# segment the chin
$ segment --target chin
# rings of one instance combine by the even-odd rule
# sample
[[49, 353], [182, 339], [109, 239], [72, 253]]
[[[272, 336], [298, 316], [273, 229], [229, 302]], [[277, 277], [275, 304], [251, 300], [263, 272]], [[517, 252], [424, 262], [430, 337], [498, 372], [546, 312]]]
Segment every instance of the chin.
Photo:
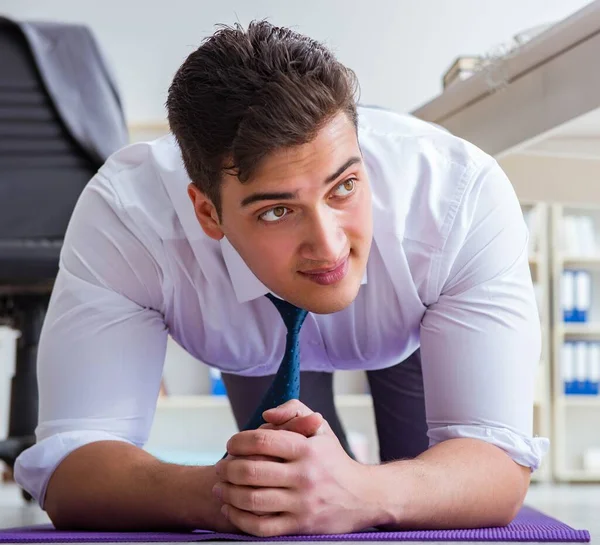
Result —
[[342, 286], [319, 287], [303, 293], [297, 298], [294, 304], [314, 314], [330, 314], [338, 312], [345, 309], [353, 303], [357, 296], [360, 288], [360, 282], [355, 282], [350, 286], [346, 285]]
[[354, 298], [349, 300], [320, 300], [313, 302], [315, 303], [304, 304], [302, 308], [313, 314], [319, 314], [323, 315], [332, 314], [343, 310], [349, 306], [354, 300]]

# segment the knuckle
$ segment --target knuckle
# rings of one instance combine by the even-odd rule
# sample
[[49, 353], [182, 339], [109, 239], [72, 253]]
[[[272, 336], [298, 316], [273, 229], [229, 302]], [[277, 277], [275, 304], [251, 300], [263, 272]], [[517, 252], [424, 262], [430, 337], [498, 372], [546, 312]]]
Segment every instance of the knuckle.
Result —
[[[300, 474], [300, 480], [301, 486], [305, 489], [311, 490], [315, 488], [318, 482], [319, 478], [319, 472], [313, 465], [305, 463]], [[302, 499], [307, 499], [305, 495]]]
[[269, 446], [271, 442], [271, 438], [269, 433], [266, 432], [269, 430], [258, 430], [253, 437], [255, 447], [260, 450], [265, 450]]
[[247, 502], [249, 510], [254, 511], [261, 511], [264, 504], [263, 498], [260, 489], [250, 490], [247, 496]]
[[298, 433], [291, 431], [285, 431], [285, 436], [281, 435], [285, 438], [287, 448], [293, 458], [305, 458], [307, 453], [306, 448], [306, 438]]
[[298, 414], [299, 415], [307, 415], [313, 412], [310, 408], [300, 401], [296, 399], [295, 398], [292, 402], [291, 406]]
[[256, 482], [258, 478], [258, 472], [256, 464], [252, 460], [243, 464], [240, 471], [242, 480], [244, 484], [251, 484]]
[[319, 458], [319, 453], [317, 448], [313, 441], [308, 440], [301, 442], [297, 447], [301, 450], [298, 454], [305, 458], [309, 460], [313, 460]]

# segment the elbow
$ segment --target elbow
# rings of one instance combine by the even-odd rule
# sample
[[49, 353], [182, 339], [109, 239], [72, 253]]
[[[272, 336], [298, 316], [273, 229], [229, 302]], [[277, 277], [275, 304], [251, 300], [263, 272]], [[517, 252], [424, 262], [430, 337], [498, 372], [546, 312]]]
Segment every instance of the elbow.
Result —
[[523, 506], [529, 488], [531, 477], [531, 470], [527, 467], [519, 466], [515, 464], [518, 469], [516, 478], [510, 480], [504, 495], [503, 507], [496, 510], [497, 520], [494, 525], [498, 526], [506, 526], [514, 520]]
[[88, 530], [91, 528], [86, 528], [84, 524], [82, 524], [82, 517], [68, 507], [60, 504], [51, 504], [44, 508], [54, 528], [60, 531], [69, 531]]
[[495, 504], [491, 511], [488, 515], [479, 521], [476, 525], [476, 527], [506, 527], [515, 519], [521, 508], [525, 500], [515, 498], [515, 501], [507, 501], [502, 505]]
[[46, 513], [55, 529], [63, 531], [73, 531], [79, 529], [77, 526], [78, 514], [76, 511], [76, 503], [69, 501], [69, 497], [73, 498], [73, 494], [65, 494], [60, 492], [66, 491], [64, 486], [57, 486], [62, 483], [57, 483], [53, 477], [51, 480], [46, 492], [43, 504], [43, 509]]
[[65, 531], [74, 530], [73, 526], [70, 523], [68, 514], [65, 509], [61, 509], [61, 503], [58, 501], [51, 501], [47, 499], [44, 506], [44, 509], [55, 529], [58, 530]]
[[508, 526], [515, 519], [521, 508], [525, 500], [520, 501], [516, 501], [513, 505], [509, 505], [504, 509], [498, 512], [498, 520], [491, 526], [497, 526], [501, 527]]
[[59, 512], [47, 510], [47, 514], [54, 528], [59, 531], [70, 531], [74, 529], [68, 522], [65, 518], [61, 516]]

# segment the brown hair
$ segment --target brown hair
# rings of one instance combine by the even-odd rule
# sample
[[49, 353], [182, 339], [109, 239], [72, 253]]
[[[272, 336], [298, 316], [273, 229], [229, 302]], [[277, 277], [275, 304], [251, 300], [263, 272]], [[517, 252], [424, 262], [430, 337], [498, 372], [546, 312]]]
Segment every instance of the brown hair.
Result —
[[286, 28], [276, 27], [265, 21], [253, 21], [245, 32], [239, 24], [232, 27], [223, 26], [188, 57], [177, 72], [169, 89], [167, 103], [169, 125], [181, 150], [185, 167], [192, 182], [209, 197], [221, 216], [220, 185], [223, 170], [231, 171], [243, 182], [248, 181], [263, 158], [275, 150], [310, 142], [322, 126], [339, 112], [345, 112], [356, 128], [357, 124], [356, 99], [358, 84], [355, 74], [339, 62], [323, 44]]

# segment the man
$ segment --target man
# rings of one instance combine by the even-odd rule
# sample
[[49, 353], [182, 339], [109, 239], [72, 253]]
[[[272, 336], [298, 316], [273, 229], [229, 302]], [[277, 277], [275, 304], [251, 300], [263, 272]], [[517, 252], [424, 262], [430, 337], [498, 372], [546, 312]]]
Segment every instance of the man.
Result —
[[[531, 437], [534, 378], [540, 350], [540, 328], [527, 261], [527, 233], [513, 189], [494, 160], [470, 144], [415, 119], [355, 105], [355, 77], [321, 45], [291, 31], [258, 21], [247, 28], [222, 28], [187, 58], [173, 80], [167, 103], [172, 136], [128, 147], [112, 156], [85, 189], [73, 215], [65, 241], [60, 270], [41, 338], [39, 360], [40, 408], [38, 443], [18, 459], [15, 478], [39, 501], [58, 528], [116, 529], [197, 528], [248, 532], [262, 537], [298, 533], [341, 533], [368, 527], [466, 527], [508, 524], [521, 506], [531, 477], [547, 448], [547, 439]], [[198, 359], [222, 370], [239, 427], [251, 417], [288, 351], [281, 303], [308, 312], [299, 333], [302, 396], [263, 413], [265, 425], [237, 433], [227, 444], [228, 457], [212, 467], [184, 467], [162, 463], [141, 449], [148, 436], [159, 386], [168, 333]], [[364, 369], [368, 375], [376, 413], [382, 465], [362, 465], [352, 458], [332, 401], [331, 376], [336, 369]]]

